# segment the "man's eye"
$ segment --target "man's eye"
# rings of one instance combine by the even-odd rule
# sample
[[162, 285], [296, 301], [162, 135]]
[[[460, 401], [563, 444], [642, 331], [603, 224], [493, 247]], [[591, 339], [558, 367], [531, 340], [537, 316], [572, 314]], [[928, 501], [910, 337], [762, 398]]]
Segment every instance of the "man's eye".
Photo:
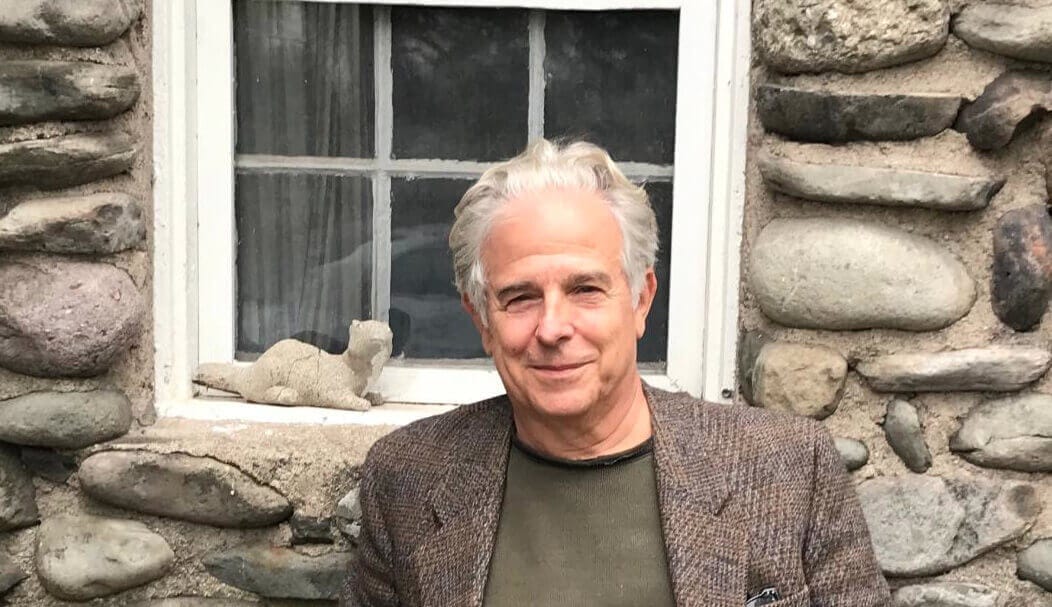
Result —
[[574, 292], [584, 294], [599, 293], [602, 291], [598, 286], [592, 285], [580, 285], [574, 289]]

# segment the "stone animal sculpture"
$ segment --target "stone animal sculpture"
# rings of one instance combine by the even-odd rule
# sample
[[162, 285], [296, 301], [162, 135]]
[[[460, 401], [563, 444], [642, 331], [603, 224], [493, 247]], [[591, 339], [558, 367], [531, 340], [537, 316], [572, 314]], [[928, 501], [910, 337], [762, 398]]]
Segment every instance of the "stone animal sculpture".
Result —
[[355, 321], [349, 327], [349, 346], [342, 355], [330, 354], [312, 345], [293, 339], [280, 340], [268, 349], [253, 363], [247, 366], [230, 363], [204, 363], [199, 366], [193, 381], [207, 386], [239, 394], [248, 401], [261, 403], [292, 406], [311, 406], [362, 411], [370, 409], [371, 402], [365, 397], [367, 386], [376, 379], [392, 351], [392, 333], [387, 324], [379, 321]]

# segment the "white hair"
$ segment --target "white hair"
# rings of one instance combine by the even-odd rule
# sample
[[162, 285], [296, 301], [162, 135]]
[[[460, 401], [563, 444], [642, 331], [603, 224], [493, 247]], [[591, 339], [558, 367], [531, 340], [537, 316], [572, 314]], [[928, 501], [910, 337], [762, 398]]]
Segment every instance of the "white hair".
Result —
[[637, 299], [642, 290], [647, 270], [654, 265], [658, 247], [658, 235], [656, 219], [645, 190], [625, 177], [605, 150], [593, 144], [582, 142], [558, 144], [539, 138], [530, 144], [522, 154], [487, 170], [463, 196], [454, 211], [455, 220], [450, 232], [449, 244], [453, 257], [455, 280], [458, 291], [467, 297], [485, 323], [486, 279], [481, 257], [481, 249], [498, 213], [507, 202], [526, 193], [552, 188], [576, 188], [596, 193], [605, 201], [619, 226], [622, 238], [621, 262], [624, 273], [631, 290], [633, 300]]

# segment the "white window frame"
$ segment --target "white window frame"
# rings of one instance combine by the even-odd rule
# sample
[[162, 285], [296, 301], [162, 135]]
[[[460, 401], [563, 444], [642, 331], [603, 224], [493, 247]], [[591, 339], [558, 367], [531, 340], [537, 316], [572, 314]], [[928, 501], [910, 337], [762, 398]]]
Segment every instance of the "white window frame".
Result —
[[[363, 413], [301, 407], [293, 408], [249, 404], [196, 395], [190, 379], [198, 362], [233, 360], [235, 347], [234, 80], [232, 0], [169, 0], [153, 3], [154, 133], [154, 242], [155, 398], [159, 415], [199, 418], [310, 423], [402, 423], [504, 391], [496, 371], [463, 364], [388, 364], [376, 388], [392, 403]], [[680, 12], [674, 162], [672, 243], [669, 294], [668, 354], [665, 373], [644, 373], [644, 380], [661, 388], [683, 390], [711, 401], [728, 402], [734, 391], [741, 225], [743, 213], [750, 56], [749, 3], [738, 0], [310, 0], [395, 5], [507, 7], [562, 10], [675, 9]], [[424, 402], [447, 405], [403, 405]]]

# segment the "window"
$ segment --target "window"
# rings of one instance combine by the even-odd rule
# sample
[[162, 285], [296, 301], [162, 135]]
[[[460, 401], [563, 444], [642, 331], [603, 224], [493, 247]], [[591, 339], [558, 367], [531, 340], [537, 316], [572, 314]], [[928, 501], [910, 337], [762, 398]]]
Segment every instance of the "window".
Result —
[[[453, 207], [465, 189], [489, 166], [520, 151], [532, 137], [583, 137], [606, 147], [632, 179], [645, 183], [658, 216], [662, 242], [658, 269], [661, 291], [639, 352], [648, 381], [719, 399], [722, 389], [732, 387], [748, 52], [748, 10], [732, 0], [699, 4], [669, 0], [551, 0], [377, 3], [285, 0], [183, 0], [155, 8], [155, 54], [167, 61], [157, 75], [159, 125], [154, 152], [158, 168], [158, 400], [189, 401], [185, 380], [196, 361], [249, 361], [278, 339], [292, 336], [336, 353], [346, 346], [346, 326], [353, 317], [389, 320], [395, 333], [395, 356], [383, 372], [380, 389], [389, 399], [405, 402], [466, 403], [501, 391], [499, 382], [455, 293], [446, 242]], [[185, 284], [186, 302], [165, 303]], [[194, 205], [173, 205], [182, 191]], [[190, 137], [177, 130], [184, 119]]]

